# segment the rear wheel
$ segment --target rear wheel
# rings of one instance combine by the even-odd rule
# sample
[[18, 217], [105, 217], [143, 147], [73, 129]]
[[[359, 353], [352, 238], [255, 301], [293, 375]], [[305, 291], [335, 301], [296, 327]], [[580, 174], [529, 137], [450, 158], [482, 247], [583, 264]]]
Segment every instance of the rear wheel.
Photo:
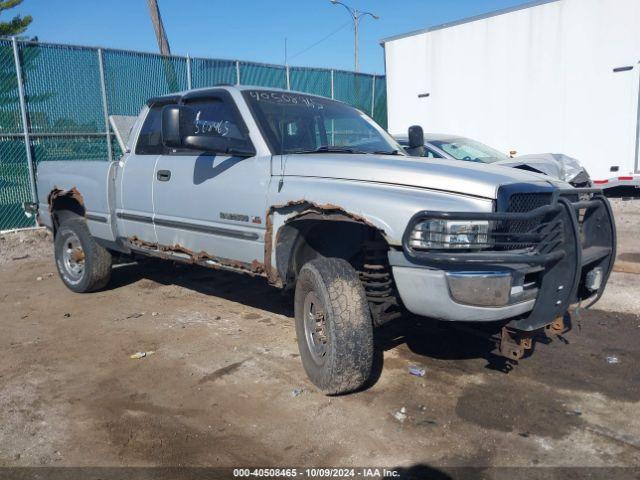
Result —
[[80, 293], [94, 291], [104, 287], [110, 279], [112, 262], [112, 256], [107, 250], [97, 243], [90, 233], [83, 218], [69, 218], [64, 221], [57, 230], [54, 242], [55, 257], [57, 269], [62, 280], [70, 290]]
[[363, 386], [371, 373], [373, 354], [373, 329], [369, 308], [362, 285], [354, 268], [345, 260], [334, 258], [320, 258], [307, 263], [302, 267], [296, 283], [295, 304], [296, 329], [298, 344], [304, 369], [312, 382], [326, 394], [337, 394], [351, 392]]

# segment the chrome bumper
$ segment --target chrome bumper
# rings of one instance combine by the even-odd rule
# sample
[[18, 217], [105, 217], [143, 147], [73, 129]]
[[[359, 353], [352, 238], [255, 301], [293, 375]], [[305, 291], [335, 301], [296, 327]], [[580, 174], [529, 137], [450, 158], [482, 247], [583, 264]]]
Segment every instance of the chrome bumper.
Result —
[[482, 276], [477, 272], [465, 275], [463, 272], [449, 273], [445, 271], [405, 266], [393, 266], [392, 269], [395, 283], [404, 306], [413, 314], [449, 321], [494, 321], [507, 319], [521, 315], [531, 311], [535, 303], [535, 294], [537, 290], [529, 290], [525, 295], [523, 286], [514, 284], [514, 277], [524, 277], [507, 272], [503, 272], [482, 286]]

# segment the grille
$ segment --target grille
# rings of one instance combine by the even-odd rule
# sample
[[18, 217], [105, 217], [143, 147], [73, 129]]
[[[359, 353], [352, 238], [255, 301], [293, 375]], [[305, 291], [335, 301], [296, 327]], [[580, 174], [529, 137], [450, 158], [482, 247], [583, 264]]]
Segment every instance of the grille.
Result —
[[528, 212], [535, 209], [550, 203], [552, 194], [545, 192], [538, 192], [536, 193], [520, 193], [511, 195], [508, 202], [508, 212]]
[[[543, 233], [548, 232], [549, 228], [553, 229], [554, 226], [549, 223], [549, 219], [538, 216], [531, 219], [523, 220], [510, 220], [498, 222], [496, 226], [496, 233], [504, 238], [507, 244], [502, 246], [501, 250], [534, 249], [544, 237], [548, 237]], [[548, 192], [533, 192], [531, 193], [515, 193], [510, 196], [507, 203], [507, 211], [517, 213], [526, 213], [549, 204], [552, 198], [552, 194]]]

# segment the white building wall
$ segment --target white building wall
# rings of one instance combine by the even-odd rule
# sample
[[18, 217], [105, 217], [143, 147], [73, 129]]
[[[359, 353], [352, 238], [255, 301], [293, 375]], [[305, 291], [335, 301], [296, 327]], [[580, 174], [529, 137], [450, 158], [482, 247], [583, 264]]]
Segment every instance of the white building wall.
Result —
[[[428, 132], [458, 134], [474, 138], [504, 151], [517, 150], [519, 154], [551, 152], [568, 154], [582, 161], [595, 179], [628, 174], [634, 171], [640, 64], [640, 0], [561, 0], [395, 40], [385, 42], [389, 123], [391, 133], [404, 133], [409, 125], [420, 124]], [[632, 71], [613, 73], [615, 67], [635, 65]], [[620, 166], [620, 172], [610, 173], [610, 166]], [[422, 93], [430, 93], [429, 97], [417, 98]]]

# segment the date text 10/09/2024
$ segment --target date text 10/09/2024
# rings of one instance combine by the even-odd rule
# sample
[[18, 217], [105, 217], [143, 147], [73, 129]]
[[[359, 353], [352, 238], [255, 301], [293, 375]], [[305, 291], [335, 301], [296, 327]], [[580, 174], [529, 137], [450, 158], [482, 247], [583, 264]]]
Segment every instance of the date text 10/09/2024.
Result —
[[233, 474], [234, 478], [251, 477], [276, 478], [379, 478], [394, 478], [400, 475], [398, 471], [392, 469], [380, 468], [275, 468], [264, 468], [266, 469], [257, 468], [253, 469], [247, 468], [245, 469], [234, 469]]

